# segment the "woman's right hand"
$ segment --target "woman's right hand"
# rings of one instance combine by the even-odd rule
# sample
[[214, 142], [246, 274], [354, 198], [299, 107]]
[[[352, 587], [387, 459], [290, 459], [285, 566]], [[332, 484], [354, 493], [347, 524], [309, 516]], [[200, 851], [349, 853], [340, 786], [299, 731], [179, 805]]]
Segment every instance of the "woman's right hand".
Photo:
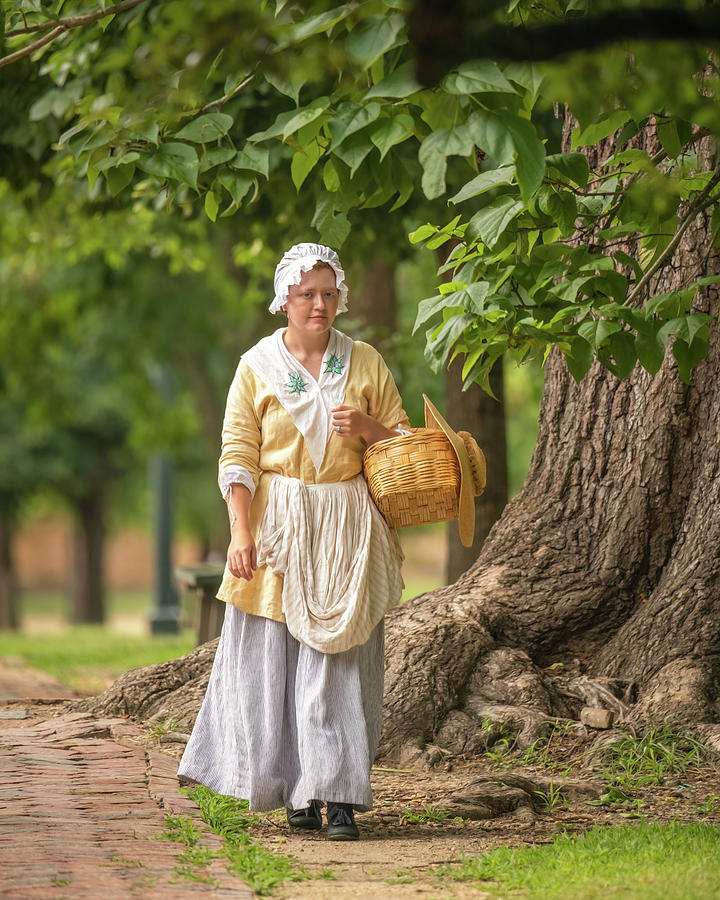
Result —
[[248, 529], [237, 528], [232, 534], [227, 556], [228, 570], [236, 577], [250, 581], [257, 566], [256, 546], [251, 533]]

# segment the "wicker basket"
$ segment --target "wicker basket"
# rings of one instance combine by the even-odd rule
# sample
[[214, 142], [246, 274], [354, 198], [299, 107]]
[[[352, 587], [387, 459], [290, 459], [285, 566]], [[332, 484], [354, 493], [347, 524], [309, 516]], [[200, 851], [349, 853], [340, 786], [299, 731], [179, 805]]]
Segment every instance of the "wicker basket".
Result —
[[395, 529], [416, 525], [457, 519], [460, 476], [458, 461], [449, 440], [442, 431], [428, 428], [412, 429], [412, 434], [381, 440], [369, 446], [363, 457], [364, 473], [373, 499], [389, 525]]

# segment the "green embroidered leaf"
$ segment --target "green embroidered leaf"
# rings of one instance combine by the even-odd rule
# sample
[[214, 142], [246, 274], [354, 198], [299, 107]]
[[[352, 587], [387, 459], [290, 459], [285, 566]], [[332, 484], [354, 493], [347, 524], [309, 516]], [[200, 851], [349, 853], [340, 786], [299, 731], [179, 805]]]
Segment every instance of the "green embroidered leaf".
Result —
[[288, 373], [289, 381], [285, 386], [288, 390], [290, 394], [300, 394], [307, 391], [307, 384], [299, 373]]
[[325, 373], [337, 374], [341, 374], [344, 367], [344, 357], [339, 357], [333, 354], [325, 361], [326, 364]]

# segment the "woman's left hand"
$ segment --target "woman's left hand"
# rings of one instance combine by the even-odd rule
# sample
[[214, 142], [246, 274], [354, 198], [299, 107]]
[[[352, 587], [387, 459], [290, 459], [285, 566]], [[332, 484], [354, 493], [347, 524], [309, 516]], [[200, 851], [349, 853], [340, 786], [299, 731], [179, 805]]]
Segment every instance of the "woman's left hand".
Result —
[[363, 437], [363, 432], [367, 430], [369, 425], [375, 421], [369, 416], [358, 409], [348, 406], [343, 405], [332, 410], [332, 425], [337, 434], [344, 438], [348, 438]]
[[332, 425], [336, 433], [342, 438], [355, 438], [359, 437], [369, 444], [388, 437], [396, 436], [396, 433], [380, 424], [377, 420], [356, 408], [343, 405], [332, 410]]

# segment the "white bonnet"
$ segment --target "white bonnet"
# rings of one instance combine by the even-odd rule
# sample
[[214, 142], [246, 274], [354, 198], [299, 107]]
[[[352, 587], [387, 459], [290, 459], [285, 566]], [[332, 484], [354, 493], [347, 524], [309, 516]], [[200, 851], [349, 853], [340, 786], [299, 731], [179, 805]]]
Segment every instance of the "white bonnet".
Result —
[[271, 313], [279, 313], [287, 302], [289, 286], [300, 284], [302, 273], [311, 270], [318, 261], [326, 262], [333, 270], [336, 277], [336, 284], [339, 294], [338, 313], [347, 311], [347, 302], [348, 288], [344, 281], [345, 275], [337, 253], [329, 247], [320, 244], [308, 243], [300, 243], [290, 248], [283, 256], [275, 271], [274, 284], [275, 296], [269, 308]]

